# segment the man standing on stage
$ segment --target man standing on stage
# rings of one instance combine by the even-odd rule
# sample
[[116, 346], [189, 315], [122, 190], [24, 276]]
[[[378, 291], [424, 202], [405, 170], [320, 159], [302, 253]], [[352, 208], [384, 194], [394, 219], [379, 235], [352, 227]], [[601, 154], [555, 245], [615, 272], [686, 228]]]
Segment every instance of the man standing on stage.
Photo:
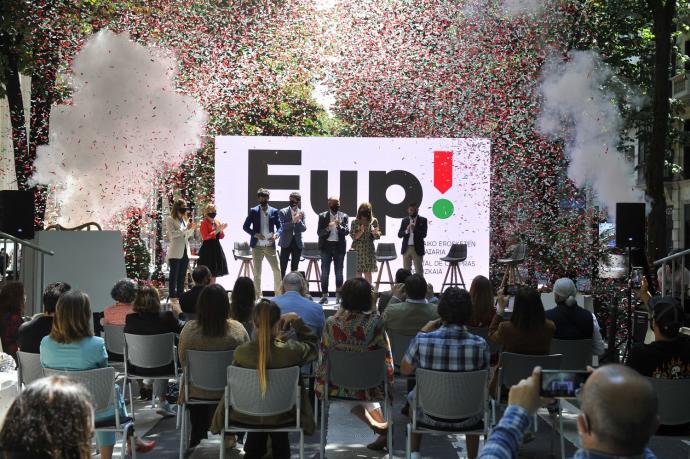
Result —
[[299, 192], [294, 192], [289, 195], [290, 205], [284, 208], [279, 211], [280, 231], [279, 245], [281, 249], [280, 256], [280, 262], [281, 278], [285, 278], [288, 261], [291, 256], [291, 272], [297, 271], [303, 247], [302, 234], [306, 229], [304, 212], [300, 208], [301, 200], [301, 196]]
[[402, 238], [402, 248], [401, 252], [403, 256], [403, 268], [409, 270], [414, 262], [415, 273], [424, 276], [423, 263], [423, 257], [425, 253], [424, 244], [424, 240], [427, 235], [427, 219], [418, 215], [418, 203], [410, 203], [408, 207], [408, 216], [403, 219], [398, 233], [398, 237]]
[[276, 248], [275, 241], [278, 237], [278, 233], [280, 229], [279, 210], [268, 205], [268, 201], [270, 196], [269, 191], [263, 188], [259, 188], [257, 194], [259, 202], [258, 206], [251, 208], [243, 226], [244, 231], [250, 235], [250, 245], [252, 248], [252, 259], [254, 280], [257, 298], [262, 295], [261, 283], [262, 263], [264, 258], [267, 259], [273, 272], [274, 282], [274, 295], [277, 295], [281, 284], [280, 270], [276, 253]]
[[333, 261], [336, 280], [336, 293], [338, 297], [343, 283], [343, 267], [346, 250], [346, 237], [349, 233], [348, 215], [339, 211], [340, 205], [338, 196], [331, 196], [328, 200], [328, 204], [329, 210], [320, 214], [318, 222], [317, 232], [319, 239], [318, 243], [321, 254], [321, 284], [323, 295], [320, 303], [324, 304], [328, 302], [328, 287], [331, 263]]

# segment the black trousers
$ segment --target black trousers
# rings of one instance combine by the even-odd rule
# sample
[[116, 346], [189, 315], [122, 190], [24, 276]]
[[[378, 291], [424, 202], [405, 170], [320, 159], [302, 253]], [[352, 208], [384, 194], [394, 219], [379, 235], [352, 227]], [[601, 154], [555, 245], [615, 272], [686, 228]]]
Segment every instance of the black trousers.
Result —
[[266, 446], [267, 438], [270, 434], [272, 447], [272, 455], [273, 459], [290, 459], [290, 450], [289, 437], [287, 432], [248, 432], [244, 445], [245, 459], [261, 459], [266, 453]]
[[169, 298], [178, 298], [184, 291], [184, 283], [186, 278], [189, 260], [186, 250], [186, 248], [182, 258], [178, 259], [169, 259], [168, 261], [170, 270], [169, 277]]
[[190, 447], [193, 447], [199, 444], [201, 440], [207, 438], [207, 433], [210, 427], [215, 410], [218, 405], [189, 405], [191, 430], [190, 435]]
[[291, 271], [298, 271], [301, 255], [302, 249], [298, 247], [297, 241], [293, 238], [290, 245], [286, 247], [280, 249], [280, 260], [281, 278], [285, 278], [288, 261], [291, 256]]

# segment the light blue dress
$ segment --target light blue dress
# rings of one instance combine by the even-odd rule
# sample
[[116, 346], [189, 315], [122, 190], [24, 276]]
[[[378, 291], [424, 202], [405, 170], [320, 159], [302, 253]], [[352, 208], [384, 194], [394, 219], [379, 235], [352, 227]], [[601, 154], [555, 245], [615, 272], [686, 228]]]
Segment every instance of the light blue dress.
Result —
[[[59, 370], [85, 370], [108, 367], [106, 347], [104, 340], [99, 337], [86, 337], [77, 342], [69, 343], [58, 343], [48, 335], [43, 338], [40, 345], [40, 360], [42, 367]], [[96, 438], [98, 447], [115, 445], [115, 432], [96, 432]], [[96, 423], [115, 418], [114, 408], [94, 413]], [[127, 416], [124, 400], [117, 384], [116, 387], [118, 406], [121, 418]]]

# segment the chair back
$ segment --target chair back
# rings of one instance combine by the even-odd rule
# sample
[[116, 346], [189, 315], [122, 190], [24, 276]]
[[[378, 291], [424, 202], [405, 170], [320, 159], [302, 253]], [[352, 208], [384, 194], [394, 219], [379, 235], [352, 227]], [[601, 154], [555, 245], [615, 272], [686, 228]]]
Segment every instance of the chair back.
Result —
[[131, 364], [141, 368], [156, 368], [165, 366], [175, 362], [174, 351], [174, 334], [170, 333], [154, 335], [138, 335], [125, 333], [125, 352], [126, 360]]
[[91, 397], [90, 401], [93, 407], [96, 412], [105, 410], [114, 407], [115, 370], [112, 366], [94, 369], [77, 371], [69, 370], [58, 370], [45, 368], [43, 371], [44, 376], [61, 375], [69, 378], [74, 381], [83, 385], [88, 391]]
[[417, 404], [426, 414], [443, 419], [461, 419], [485, 413], [488, 396], [488, 370], [484, 370], [465, 372], [454, 372], [436, 371], [419, 368], [416, 371], [416, 390]]
[[524, 243], [520, 243], [516, 245], [514, 249], [511, 257], [513, 261], [519, 263], [524, 261], [526, 257], [527, 247], [528, 246]]
[[397, 258], [397, 254], [396, 247], [394, 243], [378, 243], [376, 249], [375, 255], [376, 259], [392, 260]]
[[17, 364], [18, 386], [21, 390], [22, 384], [27, 385], [35, 380], [43, 377], [43, 369], [40, 360], [40, 354], [17, 351]]
[[410, 343], [414, 337], [412, 336], [403, 335], [391, 332], [388, 332], [388, 335], [390, 342], [393, 359], [393, 361], [396, 366], [400, 366], [403, 358], [408, 348]]
[[302, 255], [305, 259], [319, 259], [320, 261], [321, 256], [320, 251], [318, 246], [318, 242], [304, 242], [303, 246]]
[[234, 354], [234, 350], [215, 351], [186, 350], [185, 355], [185, 378], [189, 386], [209, 391], [223, 391], [227, 383], [226, 370], [228, 366], [232, 364]]
[[125, 342], [124, 337], [124, 325], [119, 325], [103, 324], [104, 334], [104, 339], [106, 348], [108, 352], [123, 355], [124, 353]]
[[250, 246], [248, 242], [241, 242], [235, 241], [234, 244], [233, 255], [235, 259], [242, 257], [251, 257], [251, 250]]
[[561, 363], [561, 368], [565, 370], [584, 370], [588, 365], [592, 365], [592, 339], [569, 340], [553, 339], [551, 340], [550, 354], [561, 354], [563, 357]]
[[690, 379], [669, 379], [647, 378], [654, 388], [658, 398], [658, 413], [660, 423], [664, 425], [675, 425], [684, 424], [690, 422], [690, 397], [687, 396], [690, 391]]
[[490, 353], [492, 354], [500, 352], [500, 345], [488, 339], [488, 328], [478, 327], [472, 327], [466, 326], [469, 333], [479, 336], [485, 339], [485, 340], [489, 346]]
[[534, 367], [539, 366], [544, 369], [561, 369], [562, 354], [550, 355], [529, 355], [507, 352], [501, 353], [500, 372], [500, 380], [502, 385], [510, 387], [518, 383], [523, 379], [528, 377], [532, 374]]
[[300, 368], [296, 366], [285, 368], [267, 370], [267, 381], [268, 385], [266, 393], [262, 396], [258, 379], [258, 370], [238, 367], [232, 365], [227, 367], [227, 392], [230, 396], [229, 403], [235, 411], [254, 416], [270, 416], [287, 412], [296, 405]]
[[357, 390], [364, 390], [378, 386], [386, 381], [386, 370], [385, 365], [386, 349], [377, 349], [372, 351], [360, 352], [348, 351], [333, 349], [328, 352], [328, 375], [329, 383], [341, 387], [345, 387]]
[[447, 257], [459, 259], [459, 261], [464, 261], [467, 257], [467, 244], [452, 244], [452, 245], [448, 253]]

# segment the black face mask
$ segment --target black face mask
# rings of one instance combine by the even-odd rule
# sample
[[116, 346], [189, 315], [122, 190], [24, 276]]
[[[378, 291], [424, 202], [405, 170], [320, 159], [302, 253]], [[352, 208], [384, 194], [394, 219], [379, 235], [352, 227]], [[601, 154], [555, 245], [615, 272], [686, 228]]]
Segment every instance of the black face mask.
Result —
[[187, 213], [188, 212], [188, 208], [184, 207], [183, 207], [179, 208], [179, 210], [180, 214], [184, 214], [183, 215]]
[[208, 213], [208, 216], [211, 218], [215, 218], [217, 214], [216, 212], [210, 212], [212, 213]]
[[334, 213], [338, 212], [340, 207], [340, 205], [332, 205], [331, 207], [330, 205], [330, 210]]
[[417, 212], [415, 212], [409, 215], [411, 216], [409, 217], [413, 218], [417, 217]]
[[290, 206], [293, 207], [298, 207], [300, 203], [300, 201], [291, 200], [290, 202]]
[[369, 211], [365, 211], [361, 213], [361, 216], [364, 218], [371, 218], [371, 213]]

